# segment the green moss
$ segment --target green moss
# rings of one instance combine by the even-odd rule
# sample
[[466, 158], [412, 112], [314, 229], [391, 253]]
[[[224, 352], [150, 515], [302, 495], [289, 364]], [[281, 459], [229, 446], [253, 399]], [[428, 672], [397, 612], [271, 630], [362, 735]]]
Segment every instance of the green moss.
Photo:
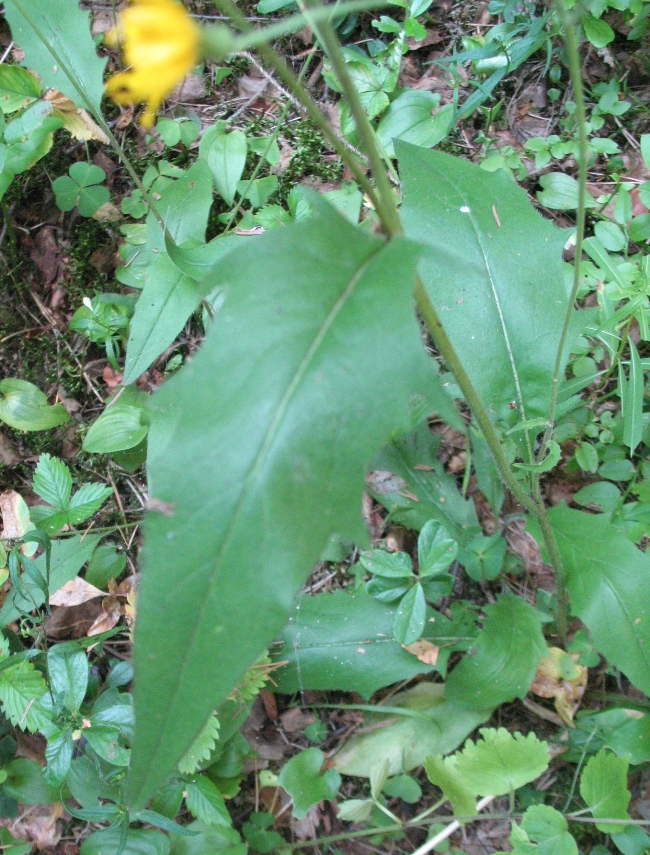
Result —
[[296, 123], [289, 124], [283, 132], [284, 139], [294, 148], [294, 154], [287, 168], [281, 177], [278, 196], [284, 202], [292, 187], [306, 176], [326, 182], [342, 180], [343, 174], [343, 165], [340, 159], [325, 162], [323, 155], [327, 147], [321, 132], [315, 128], [310, 121], [304, 120]]

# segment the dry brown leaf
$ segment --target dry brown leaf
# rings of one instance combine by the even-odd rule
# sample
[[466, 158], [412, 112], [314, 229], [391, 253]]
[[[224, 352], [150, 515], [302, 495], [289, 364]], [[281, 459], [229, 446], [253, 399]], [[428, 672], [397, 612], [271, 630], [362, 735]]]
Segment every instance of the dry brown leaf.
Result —
[[57, 846], [61, 838], [62, 831], [60, 825], [57, 821], [63, 816], [64, 811], [62, 803], [58, 802], [53, 804], [46, 804], [30, 806], [15, 820], [0, 818], [0, 825], [7, 827], [12, 835], [18, 839], [30, 841], [39, 850]]
[[381, 495], [398, 492], [408, 486], [406, 481], [390, 472], [382, 470], [375, 470], [368, 473], [366, 480], [367, 487], [372, 491]]
[[109, 596], [102, 599], [102, 610], [100, 614], [87, 631], [87, 636], [92, 636], [100, 634], [109, 630], [115, 627], [121, 618], [121, 608], [119, 602], [113, 597]]
[[117, 222], [123, 219], [122, 215], [117, 207], [109, 201], [100, 206], [100, 207], [92, 216], [92, 218], [100, 222]]
[[530, 691], [540, 697], [553, 698], [555, 707], [560, 717], [568, 726], [572, 726], [573, 718], [579, 706], [587, 685], [588, 669], [584, 666], [578, 665], [579, 654], [569, 654], [559, 648], [553, 647], [548, 649], [550, 655], [541, 659], [533, 682]]
[[54, 640], [83, 638], [101, 612], [101, 602], [97, 599], [92, 599], [77, 606], [67, 607], [55, 607], [45, 621], [45, 628], [48, 637]]
[[11, 441], [0, 431], [0, 464], [10, 467], [15, 465], [20, 462], [21, 458], [17, 450]]
[[294, 707], [287, 710], [281, 714], [280, 719], [283, 729], [287, 733], [295, 733], [303, 731], [306, 727], [315, 722], [316, 718], [313, 713], [304, 711], [298, 707]]
[[50, 598], [50, 605], [69, 607], [79, 605], [91, 599], [105, 596], [105, 592], [99, 589], [87, 582], [82, 577], [76, 577], [53, 594]]
[[23, 498], [14, 490], [8, 490], [0, 495], [0, 514], [2, 517], [3, 526], [2, 533], [3, 538], [15, 539], [20, 538], [29, 530], [34, 527], [29, 519], [29, 510]]
[[73, 102], [60, 92], [50, 88], [43, 96], [43, 100], [51, 102], [53, 109], [53, 114], [62, 120], [64, 128], [76, 139], [84, 141], [95, 140], [107, 145], [110, 141], [104, 132], [84, 109], [77, 107]]
[[423, 663], [432, 666], [436, 666], [439, 653], [439, 647], [424, 639], [421, 639], [410, 645], [402, 645], [403, 649], [415, 656]]

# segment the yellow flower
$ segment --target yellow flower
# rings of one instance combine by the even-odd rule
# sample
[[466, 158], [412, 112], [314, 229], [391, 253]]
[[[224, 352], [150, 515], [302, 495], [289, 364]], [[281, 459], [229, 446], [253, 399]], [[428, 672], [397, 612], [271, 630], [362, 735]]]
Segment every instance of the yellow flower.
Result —
[[146, 102], [146, 107], [141, 119], [142, 127], [151, 127], [161, 104], [198, 61], [200, 56], [201, 38], [200, 30], [183, 6], [175, 0], [134, 0], [130, 6], [121, 14], [116, 29], [107, 35], [108, 45], [122, 44], [124, 63], [129, 67], [126, 71], [113, 75], [106, 83], [107, 92], [118, 104], [125, 105]]

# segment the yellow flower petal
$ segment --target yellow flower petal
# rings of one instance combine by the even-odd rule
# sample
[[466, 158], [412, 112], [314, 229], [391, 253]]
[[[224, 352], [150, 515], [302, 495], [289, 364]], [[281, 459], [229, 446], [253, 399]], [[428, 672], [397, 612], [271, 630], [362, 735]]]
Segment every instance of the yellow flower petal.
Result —
[[107, 94], [121, 105], [145, 102], [147, 106], [141, 119], [143, 127], [149, 127], [154, 123], [156, 113], [163, 101], [184, 78], [197, 62], [200, 54], [200, 30], [183, 6], [175, 0], [136, 0], [121, 14], [115, 31], [122, 45], [123, 56], [128, 69], [113, 76], [106, 82]]

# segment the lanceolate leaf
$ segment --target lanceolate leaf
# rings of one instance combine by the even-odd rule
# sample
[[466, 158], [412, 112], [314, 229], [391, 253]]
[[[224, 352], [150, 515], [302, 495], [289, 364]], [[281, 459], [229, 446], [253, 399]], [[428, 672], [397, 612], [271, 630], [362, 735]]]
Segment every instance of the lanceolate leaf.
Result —
[[485, 608], [487, 616], [474, 652], [467, 655], [452, 672], [447, 681], [447, 696], [449, 700], [476, 709], [493, 707], [517, 697], [524, 697], [532, 683], [540, 658], [548, 652], [541, 630], [541, 615], [525, 601], [511, 594], [506, 594], [499, 597], [496, 603]]
[[591, 633], [595, 648], [617, 667], [644, 693], [650, 694], [650, 556], [639, 551], [630, 541], [623, 530], [608, 522], [604, 515], [592, 515], [560, 505], [548, 511], [567, 575], [567, 581], [573, 613], [583, 621]]
[[416, 250], [402, 239], [387, 244], [354, 228], [322, 202], [317, 217], [261, 237], [228, 255], [204, 284], [206, 290], [221, 284], [227, 295], [198, 356], [155, 395], [151, 431], [149, 470], [150, 496], [171, 506], [171, 514], [151, 513], [146, 524], [145, 566], [138, 608], [136, 670], [137, 729], [130, 797], [140, 804], [174, 767], [209, 716], [285, 622], [297, 592], [333, 532], [357, 543], [366, 539], [359, 512], [365, 465], [391, 433], [405, 429], [414, 392], [426, 396], [429, 372], [411, 302]]
[[402, 143], [396, 143], [405, 198], [401, 214], [407, 236], [426, 245], [429, 251], [418, 268], [425, 286], [447, 332], [484, 403], [511, 424], [547, 415], [550, 399], [553, 369], [568, 300], [561, 252], [567, 236], [533, 209], [524, 191], [503, 172], [485, 174], [478, 166], [437, 151], [431, 151]]
[[91, 34], [87, 12], [80, 10], [77, 0], [5, 0], [5, 15], [11, 28], [13, 40], [26, 52], [22, 64], [38, 72], [45, 87], [56, 89], [81, 106], [99, 112], [103, 91], [103, 72], [107, 61], [98, 57]]

